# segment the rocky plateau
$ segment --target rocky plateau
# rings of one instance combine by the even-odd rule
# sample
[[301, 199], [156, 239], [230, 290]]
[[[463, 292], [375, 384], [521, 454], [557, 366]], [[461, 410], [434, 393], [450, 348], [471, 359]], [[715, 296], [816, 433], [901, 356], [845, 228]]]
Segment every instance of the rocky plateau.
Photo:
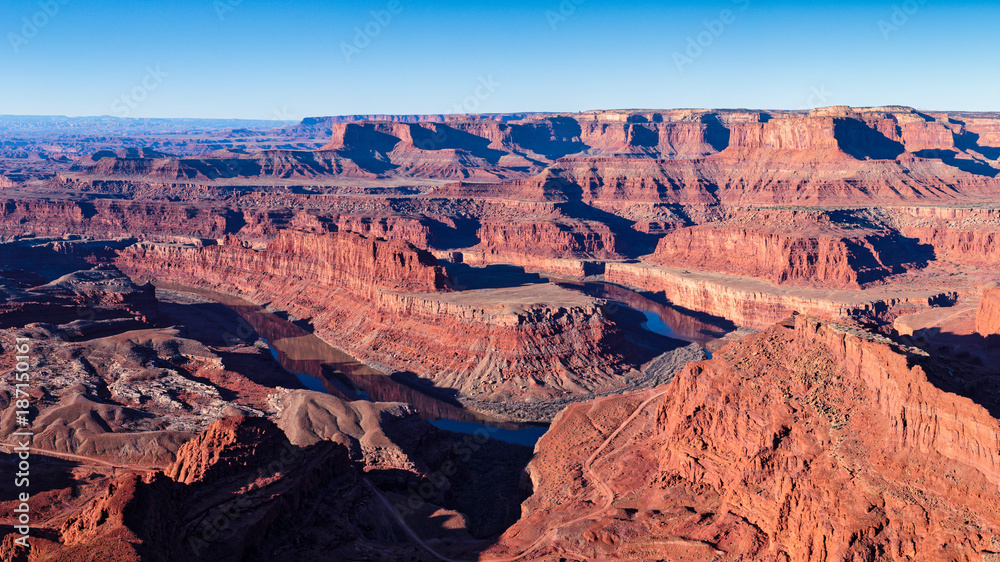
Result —
[[683, 109], [465, 115], [364, 115], [306, 118], [301, 123], [3, 117], [0, 121], [0, 362], [12, 374], [30, 341], [31, 384], [18, 387], [12, 375], [0, 381], [1, 462], [5, 474], [19, 467], [17, 430], [31, 431], [31, 549], [19, 545], [17, 487], [0, 483], [0, 558], [13, 561], [165, 560], [760, 560], [771, 561], [1000, 560], [1000, 248], [1000, 114], [840, 106], [803, 111]]

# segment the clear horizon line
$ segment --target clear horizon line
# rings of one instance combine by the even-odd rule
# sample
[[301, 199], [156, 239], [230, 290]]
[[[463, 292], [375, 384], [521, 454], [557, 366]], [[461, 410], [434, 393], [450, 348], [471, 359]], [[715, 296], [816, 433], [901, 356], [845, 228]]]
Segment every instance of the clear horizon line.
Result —
[[139, 117], [121, 117], [104, 114], [100, 115], [30, 114], [0, 114], [0, 118], [53, 118], [76, 119], [106, 119], [124, 122], [149, 120], [246, 121], [280, 123], [300, 123], [306, 119], [349, 117], [369, 115], [399, 117], [440, 116], [449, 117], [454, 116], [459, 117], [521, 115], [579, 115], [602, 112], [660, 112], [683, 111], [730, 111], [805, 113], [824, 109], [844, 107], [852, 109], [897, 108], [910, 109], [919, 112], [946, 113], [999, 113], [1000, 108], [995, 110], [965, 109], [931, 109], [899, 104], [883, 104], [881, 105], [840, 105], [820, 106], [813, 108], [792, 108], [706, 107], [642, 108], [620, 108], [590, 109], [577, 111], [537, 110], [465, 113], [419, 112], [408, 113], [366, 112], [336, 113], [309, 115], [299, 119], [272, 119], [253, 117], [161, 117], [157, 116]]

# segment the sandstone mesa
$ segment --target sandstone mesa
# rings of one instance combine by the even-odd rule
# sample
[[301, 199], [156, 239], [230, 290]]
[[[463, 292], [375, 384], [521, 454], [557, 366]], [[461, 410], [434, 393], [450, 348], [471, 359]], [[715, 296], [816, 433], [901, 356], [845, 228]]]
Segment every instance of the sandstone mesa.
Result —
[[[133, 138], [82, 118], [76, 133], [11, 128], [0, 152], [0, 358], [14, 362], [14, 337], [31, 339], [38, 362], [31, 392], [37, 486], [32, 552], [16, 546], [13, 517], [0, 518], [4, 560], [271, 560], [292, 557], [345, 560], [992, 560], [1000, 558], [998, 361], [1000, 357], [1000, 114], [838, 106], [807, 111], [636, 110], [522, 114], [316, 117], [282, 129], [176, 130], [149, 125]], [[0, 426], [8, 436], [17, 426], [17, 389], [0, 383]], [[552, 423], [534, 447], [503, 441], [503, 430], [532, 431], [525, 421]], [[6, 440], [0, 463], [15, 468], [14, 442]], [[479, 437], [460, 423], [491, 429]]]

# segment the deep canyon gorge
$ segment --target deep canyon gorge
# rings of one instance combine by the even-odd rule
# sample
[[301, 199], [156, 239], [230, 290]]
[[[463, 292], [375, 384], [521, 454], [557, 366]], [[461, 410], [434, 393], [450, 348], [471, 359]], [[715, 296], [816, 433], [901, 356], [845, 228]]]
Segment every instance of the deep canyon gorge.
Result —
[[[645, 110], [510, 114], [316, 117], [283, 128], [145, 129], [124, 136], [83, 118], [73, 130], [0, 124], [0, 360], [10, 370], [29, 341], [33, 363], [28, 399], [10, 377], [0, 382], [0, 425], [7, 436], [30, 429], [35, 533], [30, 552], [17, 544], [16, 516], [0, 518], [3, 560], [160, 560], [768, 560], [1000, 560], [1000, 114], [838, 106], [803, 111]], [[5, 439], [0, 464], [15, 473], [18, 441]], [[8, 515], [21, 503], [7, 481], [0, 500]]]

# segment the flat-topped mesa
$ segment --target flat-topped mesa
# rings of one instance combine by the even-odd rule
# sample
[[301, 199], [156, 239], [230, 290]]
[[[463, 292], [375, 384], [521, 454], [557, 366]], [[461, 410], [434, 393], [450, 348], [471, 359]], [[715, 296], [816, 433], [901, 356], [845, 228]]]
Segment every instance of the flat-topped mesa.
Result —
[[403, 123], [393, 122], [352, 122], [350, 123], [336, 123], [332, 125], [333, 132], [331, 141], [322, 147], [319, 151], [334, 151], [373, 150], [389, 151], [405, 137], [409, 137], [409, 126]]
[[893, 160], [905, 152], [914, 153], [955, 150], [955, 135], [963, 133], [959, 125], [935, 120], [927, 116], [913, 112], [882, 112], [880, 108], [862, 110], [829, 108], [821, 111], [815, 111], [807, 116], [795, 116], [771, 119], [764, 122], [733, 124], [730, 146], [722, 155], [735, 155], [758, 149], [781, 151], [810, 151], [818, 159], [842, 159], [846, 157], [857, 159]]
[[579, 138], [588, 148], [588, 154], [597, 156], [634, 155], [643, 155], [667, 159], [684, 159], [699, 158], [717, 153], [727, 142], [728, 134], [720, 125], [714, 128], [706, 122], [653, 123], [632, 122], [624, 123], [592, 122], [582, 124]]
[[445, 123], [362, 122], [332, 124], [332, 140], [321, 148], [319, 154], [335, 154], [348, 159], [369, 171], [380, 173], [391, 171], [395, 175], [405, 175], [418, 178], [496, 180], [500, 178], [525, 176], [522, 168], [535, 172], [541, 169], [537, 162], [532, 162], [518, 153], [510, 139], [510, 125], [484, 118]]
[[[849, 119], [862, 123], [868, 128], [875, 131], [893, 143], [901, 143], [906, 152], [917, 154], [926, 151], [956, 151], [956, 140], [967, 133], [961, 123], [950, 119], [945, 114], [934, 116], [918, 112], [912, 108], [901, 106], [884, 106], [864, 108], [839, 107], [821, 108], [810, 112], [811, 117], [832, 117], [840, 120]], [[850, 146], [851, 142], [845, 142], [845, 146]]]
[[733, 124], [729, 147], [723, 153], [727, 155], [747, 150], [762, 149], [792, 151], [801, 151], [805, 150], [835, 152], [840, 148], [835, 135], [833, 118], [816, 117], [810, 118], [776, 119], [763, 122]]
[[751, 277], [727, 275], [716, 272], [663, 267], [642, 263], [609, 262], [605, 266], [605, 279], [610, 282], [660, 293], [675, 306], [727, 319], [738, 325], [760, 330], [797, 311], [823, 318], [839, 320], [851, 319], [862, 323], [891, 324], [898, 316], [916, 312], [945, 303], [954, 303], [958, 296], [956, 292], [931, 287], [900, 292], [867, 293], [854, 290], [834, 291], [829, 288], [790, 287], [780, 286]]
[[[141, 243], [121, 251], [118, 262], [129, 275], [143, 277], [161, 267], [178, 282], [219, 288], [225, 292], [235, 291], [241, 294], [252, 294], [261, 289], [262, 280], [254, 275], [265, 272], [287, 287], [300, 284], [347, 288], [356, 294], [370, 298], [382, 290], [410, 292], [446, 292], [449, 284], [448, 276], [431, 254], [402, 241], [369, 239], [358, 234], [345, 232], [318, 234], [295, 231], [283, 231], [262, 251], [253, 250], [233, 236], [225, 236], [219, 245], [195, 248], [166, 244]], [[147, 269], [147, 262], [155, 265], [157, 269]]]
[[387, 122], [367, 122], [335, 124], [331, 141], [322, 147], [320, 151], [339, 150], [348, 152], [369, 150], [388, 153], [397, 148], [415, 148], [427, 151], [464, 149], [471, 151], [482, 148], [501, 149], [503, 145], [510, 143], [510, 126], [494, 120], [472, 119], [465, 121], [457, 121], [446, 123], [427, 122], [413, 123]]
[[874, 225], [864, 213], [837, 212], [835, 217], [829, 212], [778, 210], [748, 210], [727, 221], [677, 229], [669, 233], [659, 241], [656, 252], [649, 258], [649, 263], [671, 267], [685, 267], [755, 277], [777, 284], [792, 284], [836, 288], [858, 288], [896, 274], [925, 266], [932, 255], [932, 248], [904, 238], [891, 229]]
[[491, 163], [507, 167], [532, 167], [542, 163], [550, 163], [560, 157], [585, 151], [590, 155], [626, 155], [662, 158], [697, 158], [717, 153], [725, 144], [729, 134], [714, 115], [704, 114], [697, 118], [674, 122], [651, 121], [637, 115], [623, 121], [616, 120], [584, 121], [568, 116], [531, 117], [510, 123], [489, 119], [454, 120], [443, 123], [362, 122], [332, 124], [332, 141], [320, 149], [348, 155], [367, 152], [384, 154], [393, 163], [406, 166], [407, 159], [419, 158], [426, 159], [463, 155], [479, 158], [481, 167]]
[[[75, 172], [58, 172], [82, 191], [102, 191], [110, 179], [214, 182], [239, 179], [363, 178], [367, 180], [411, 178], [422, 186], [444, 180], [461, 181], [432, 191], [435, 196], [533, 201], [573, 201], [657, 202], [693, 206], [744, 204], [848, 205], [871, 202], [974, 201], [991, 200], [1000, 182], [1000, 126], [991, 114], [922, 113], [906, 107], [887, 106], [870, 108], [832, 107], [812, 111], [688, 110], [631, 110], [489, 116], [386, 117], [377, 121], [310, 120], [329, 124], [331, 139], [320, 151], [266, 150], [262, 152], [221, 151], [197, 158], [171, 158], [150, 151], [103, 152], [79, 161]], [[138, 190], [165, 199], [169, 188]]]
[[1000, 519], [995, 500], [1000, 490], [1000, 421], [973, 400], [940, 390], [933, 382], [947, 370], [929, 375], [933, 362], [887, 339], [856, 328], [822, 322], [800, 315], [721, 348], [710, 361], [689, 363], [668, 386], [572, 405], [562, 412], [539, 443], [528, 469], [534, 492], [522, 505], [522, 519], [507, 531], [485, 558], [567, 559], [772, 560], [990, 560], [1000, 538]]
[[[352, 233], [316, 234], [286, 231], [260, 252], [231, 236], [212, 246], [140, 243], [121, 251], [116, 263], [133, 277], [208, 289], [237, 296], [311, 322], [317, 336], [329, 344], [383, 370], [413, 373], [476, 403], [509, 403], [512, 398], [545, 401], [619, 391], [634, 384], [642, 365], [680, 344], [641, 330], [638, 319], [624, 314], [612, 318], [604, 313], [606, 302], [554, 284], [520, 285], [490, 289], [448, 290], [454, 284], [430, 254], [400, 241], [371, 240]], [[541, 421], [555, 413], [549, 407], [515, 414], [522, 419]], [[471, 406], [488, 410], [490, 405]]]

